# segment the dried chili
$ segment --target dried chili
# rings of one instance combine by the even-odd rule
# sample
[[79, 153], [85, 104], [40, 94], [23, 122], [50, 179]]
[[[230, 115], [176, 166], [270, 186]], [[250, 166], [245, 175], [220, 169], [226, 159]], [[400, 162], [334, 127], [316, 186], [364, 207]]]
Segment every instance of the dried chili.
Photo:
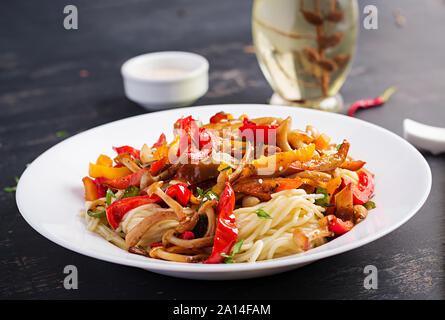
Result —
[[383, 105], [384, 103], [388, 101], [389, 97], [398, 89], [395, 85], [385, 91], [382, 95], [377, 97], [373, 99], [367, 99], [359, 100], [353, 103], [350, 107], [348, 111], [348, 116], [354, 116], [355, 112], [359, 109], [366, 108]]

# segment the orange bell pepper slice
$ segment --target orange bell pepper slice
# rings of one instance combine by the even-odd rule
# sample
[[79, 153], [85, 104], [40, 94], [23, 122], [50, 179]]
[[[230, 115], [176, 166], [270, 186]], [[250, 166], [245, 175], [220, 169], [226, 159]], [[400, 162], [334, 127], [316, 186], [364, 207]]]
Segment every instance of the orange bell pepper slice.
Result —
[[310, 144], [310, 145], [295, 150], [283, 152], [269, 156], [262, 156], [258, 159], [253, 161], [253, 166], [257, 168], [271, 168], [273, 167], [278, 168], [282, 167], [283, 169], [289, 167], [293, 162], [298, 161], [304, 162], [311, 160], [313, 155], [315, 151], [315, 144]]
[[96, 163], [98, 165], [100, 165], [108, 167], [112, 167], [113, 165], [113, 160], [109, 157], [105, 155], [102, 154], [97, 158]]
[[88, 201], [93, 201], [99, 198], [97, 187], [96, 183], [90, 178], [89, 177], [85, 177], [82, 179], [83, 185], [84, 183], [85, 195], [85, 200]]
[[314, 141], [316, 150], [322, 150], [329, 146], [330, 138], [330, 137], [323, 133], [322, 132]]

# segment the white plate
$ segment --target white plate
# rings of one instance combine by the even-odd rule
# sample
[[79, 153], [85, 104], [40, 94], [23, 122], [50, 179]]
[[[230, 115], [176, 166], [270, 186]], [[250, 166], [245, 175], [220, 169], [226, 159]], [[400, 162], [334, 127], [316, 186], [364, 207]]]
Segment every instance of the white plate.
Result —
[[[346, 116], [305, 109], [264, 105], [215, 105], [171, 110], [141, 115], [103, 125], [69, 138], [53, 147], [34, 160], [21, 177], [17, 189], [16, 196], [18, 207], [26, 221], [41, 234], [57, 244], [79, 253], [102, 260], [140, 268], [159, 273], [178, 277], [198, 279], [234, 279], [258, 277], [294, 269], [314, 261], [344, 252], [364, 245], [383, 236], [399, 227], [416, 213], [427, 199], [431, 186], [431, 171], [426, 161], [416, 149], [400, 137], [378, 126]], [[309, 123], [331, 137], [333, 142], [340, 142], [345, 138], [351, 143], [350, 156], [367, 161], [367, 168], [376, 175], [376, 209], [372, 210], [365, 221], [346, 234], [324, 245], [302, 254], [261, 262], [217, 265], [189, 264], [156, 260], [128, 253], [109, 243], [97, 235], [87, 231], [84, 222], [78, 215], [83, 206], [83, 187], [81, 179], [88, 174], [88, 162], [94, 162], [100, 153], [113, 155], [112, 146], [129, 145], [140, 147], [144, 143], [153, 143], [163, 131], [171, 141], [173, 124], [178, 117], [190, 115], [206, 122], [212, 114], [222, 110], [237, 116], [245, 113], [252, 117], [267, 116], [285, 117], [292, 116], [293, 128], [303, 128]]]

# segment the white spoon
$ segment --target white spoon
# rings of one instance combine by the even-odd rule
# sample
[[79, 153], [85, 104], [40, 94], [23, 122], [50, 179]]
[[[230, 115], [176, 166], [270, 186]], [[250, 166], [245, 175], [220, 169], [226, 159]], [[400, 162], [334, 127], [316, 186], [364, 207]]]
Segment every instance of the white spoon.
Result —
[[415, 146], [421, 149], [427, 150], [436, 155], [440, 153], [445, 152], [445, 128], [431, 126], [427, 125], [414, 121], [410, 119], [404, 119], [403, 125], [404, 133], [404, 138], [409, 142]]

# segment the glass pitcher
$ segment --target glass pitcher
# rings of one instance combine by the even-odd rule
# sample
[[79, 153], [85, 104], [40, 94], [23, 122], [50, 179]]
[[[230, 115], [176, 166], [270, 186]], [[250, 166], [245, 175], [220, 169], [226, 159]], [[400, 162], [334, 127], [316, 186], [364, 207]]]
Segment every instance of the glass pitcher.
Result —
[[271, 99], [270, 103], [307, 107], [336, 112], [342, 108], [343, 100], [338, 92], [346, 79], [355, 49], [358, 30], [358, 6], [356, 0], [255, 0], [253, 8], [252, 23], [253, 39], [259, 64], [264, 75], [275, 92]]

